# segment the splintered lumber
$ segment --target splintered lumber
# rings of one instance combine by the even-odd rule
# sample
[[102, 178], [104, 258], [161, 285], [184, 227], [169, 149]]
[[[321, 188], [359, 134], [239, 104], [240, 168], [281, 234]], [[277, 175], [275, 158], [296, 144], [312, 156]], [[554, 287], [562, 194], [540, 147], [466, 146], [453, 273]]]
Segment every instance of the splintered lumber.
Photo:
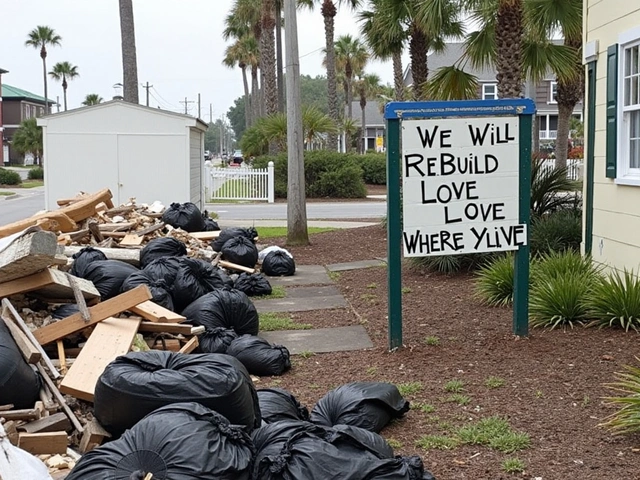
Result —
[[[37, 292], [37, 296], [44, 299], [55, 300], [66, 300], [75, 299], [73, 288], [67, 273], [52, 268], [48, 268], [41, 272], [6, 282], [0, 284], [0, 297], [7, 297], [18, 293]], [[73, 280], [80, 290], [84, 298], [89, 300], [99, 298], [100, 294], [91, 281], [75, 277], [74, 276]]]
[[124, 318], [115, 318], [111, 317], [101, 322], [97, 325], [80, 353], [60, 384], [60, 391], [80, 399], [93, 402], [95, 387], [98, 379], [108, 364], [118, 357], [129, 352], [141, 321], [140, 317]]
[[[42, 359], [54, 378], [55, 379], [59, 378], [60, 374], [51, 361], [51, 360], [34, 336], [31, 331], [9, 300], [5, 298], [6, 299], [2, 299], [2, 316], [7, 318], [7, 312], [9, 312], [18, 326], [30, 341], [39, 351], [41, 353]], [[40, 365], [36, 365], [40, 368]]]
[[183, 323], [187, 318], [150, 301], [146, 301], [135, 306], [129, 309], [132, 312], [152, 322], [163, 323]]
[[41, 408], [24, 409], [14, 410], [9, 410], [0, 412], [0, 417], [4, 418], [7, 420], [21, 420], [26, 421], [35, 420], [39, 420], [42, 416], [44, 409], [44, 405], [40, 402], [36, 402], [41, 405]]
[[137, 224], [134, 222], [123, 222], [119, 223], [109, 223], [99, 224], [99, 229], [103, 234], [103, 236], [105, 232], [121, 232], [124, 230], [128, 230], [134, 227]]
[[189, 324], [158, 323], [150, 322], [144, 322], [140, 323], [139, 332], [152, 333], [168, 333], [178, 335], [178, 334], [187, 335], [195, 335], [204, 332], [204, 327], [195, 327]]
[[153, 478], [153, 473], [147, 473], [147, 475], [145, 476], [143, 480], [152, 480]]
[[218, 265], [224, 268], [234, 270], [245, 272], [251, 274], [255, 273], [256, 271], [255, 269], [242, 266], [237, 264], [222, 260], [218, 261]]
[[9, 441], [12, 445], [17, 446], [18, 444], [18, 439], [19, 435], [17, 429], [16, 422], [12, 421], [8, 421], [2, 425], [5, 431], [6, 436], [8, 437]]
[[67, 272], [66, 276], [73, 293], [76, 303], [82, 316], [83, 320], [89, 321], [90, 316], [86, 302], [81, 288], [76, 280], [76, 277], [68, 273]]
[[18, 447], [32, 454], [65, 454], [67, 449], [67, 434], [63, 431], [56, 431], [58, 432], [34, 433], [19, 433]]
[[63, 319], [55, 323], [50, 324], [34, 331], [33, 334], [37, 341], [42, 345], [50, 343], [100, 322], [121, 312], [152, 298], [149, 288], [145, 285], [140, 285], [138, 287], [90, 307], [89, 310], [91, 317], [89, 321], [84, 321], [80, 312]]
[[180, 350], [181, 346], [180, 340], [168, 338], [168, 339], [157, 338], [156, 340], [150, 340], [147, 342], [149, 346], [152, 350], [157, 350], [177, 352]]
[[94, 215], [97, 205], [104, 202], [108, 208], [112, 208], [113, 204], [111, 200], [112, 194], [109, 189], [104, 189], [93, 194], [87, 195], [76, 202], [57, 210], [64, 213], [76, 222], [84, 220]]
[[[101, 251], [109, 260], [120, 260], [138, 267], [140, 262], [139, 255], [140, 251], [137, 249], [109, 248], [105, 248], [97, 247], [97, 250]], [[64, 256], [71, 257], [76, 253], [77, 253], [87, 246], [66, 246], [64, 249]]]
[[220, 234], [220, 231], [207, 231], [203, 232], [190, 232], [189, 234], [190, 236], [199, 240], [205, 241], [209, 241], [218, 238]]
[[127, 234], [120, 242], [119, 244], [123, 246], [139, 246], [143, 243], [144, 237], [136, 234]]
[[77, 226], [76, 222], [61, 210], [53, 212], [47, 212], [35, 215], [26, 219], [11, 223], [0, 227], [0, 239], [22, 231], [29, 227], [37, 225], [44, 230], [68, 232], [77, 230]]
[[80, 442], [79, 448], [82, 453], [86, 453], [101, 445], [105, 438], [111, 438], [111, 436], [98, 422], [94, 417], [86, 426]]
[[57, 238], [54, 233], [45, 231], [35, 231], [19, 237], [10, 242], [10, 244], [0, 251], [0, 283], [24, 277], [40, 271], [48, 267], [56, 262]]
[[[142, 230], [141, 230], [134, 232], [138, 235], [143, 236], [154, 232], [160, 230], [165, 227], [165, 226], [164, 222], [161, 222], [154, 225], [152, 225]], [[148, 213], [145, 215], [152, 217], [154, 217], [155, 213], [154, 215]]]
[[61, 340], [57, 340], [58, 359], [60, 367], [61, 374], [64, 375], [67, 373], [67, 365], [66, 358], [63, 341]]
[[193, 352], [199, 345], [198, 337], [194, 335], [181, 349], [180, 347], [179, 353], [183, 353], [187, 354]]
[[91, 234], [96, 241], [100, 242], [104, 240], [104, 238], [101, 233], [99, 227], [98, 222], [94, 220], [90, 220], [88, 223], [88, 229], [90, 230]]
[[47, 374], [43, 367], [39, 364], [36, 365], [37, 370], [40, 374], [49, 390], [55, 398], [58, 403], [71, 422], [73, 426], [79, 433], [83, 433], [84, 429], [78, 419], [73, 412], [69, 407], [64, 398], [54, 383]]
[[20, 329], [8, 316], [0, 315], [1, 321], [3, 321], [7, 327], [26, 362], [32, 364], [38, 363], [42, 357], [42, 355], [38, 349]]
[[56, 413], [49, 416], [43, 417], [38, 420], [19, 426], [18, 429], [27, 433], [40, 433], [60, 431], [68, 431], [72, 428], [69, 420], [65, 414], [60, 412], [61, 413]]

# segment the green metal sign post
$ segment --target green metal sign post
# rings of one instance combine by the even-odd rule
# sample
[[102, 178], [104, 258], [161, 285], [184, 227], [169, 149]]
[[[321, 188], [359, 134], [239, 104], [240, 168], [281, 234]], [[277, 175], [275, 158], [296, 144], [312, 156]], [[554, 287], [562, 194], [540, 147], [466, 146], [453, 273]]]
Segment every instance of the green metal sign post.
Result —
[[529, 242], [531, 170], [532, 118], [536, 106], [531, 99], [507, 99], [501, 100], [433, 102], [390, 102], [385, 109], [387, 128], [387, 205], [389, 350], [402, 347], [402, 257], [409, 256], [450, 255], [465, 253], [515, 250], [513, 333], [519, 336], [528, 336]]

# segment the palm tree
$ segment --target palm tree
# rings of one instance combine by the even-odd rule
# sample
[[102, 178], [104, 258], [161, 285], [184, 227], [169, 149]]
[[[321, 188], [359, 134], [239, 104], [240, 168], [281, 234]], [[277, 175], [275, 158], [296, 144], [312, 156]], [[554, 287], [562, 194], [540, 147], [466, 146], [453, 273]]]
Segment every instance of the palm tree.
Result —
[[302, 110], [302, 117], [304, 138], [307, 145], [307, 149], [311, 150], [315, 142], [322, 141], [325, 136], [330, 133], [337, 134], [339, 131], [338, 127], [332, 119], [315, 106], [305, 106]]
[[48, 93], [47, 70], [46, 64], [47, 52], [47, 46], [59, 46], [62, 39], [55, 31], [55, 30], [47, 26], [38, 26], [29, 33], [25, 45], [40, 50], [40, 56], [42, 60], [43, 68], [44, 95], [45, 101], [45, 112], [50, 113], [50, 105], [48, 99]]
[[39, 162], [43, 148], [43, 142], [42, 127], [37, 126], [37, 120], [34, 116], [30, 118], [22, 121], [19, 127], [14, 134], [12, 140], [12, 147], [18, 152], [23, 155], [29, 153], [33, 154], [39, 164]]
[[92, 93], [94, 94], [87, 94], [82, 104], [86, 106], [95, 105], [99, 104], [103, 102], [103, 98], [98, 94]]
[[252, 125], [250, 94], [246, 69], [248, 65], [257, 67], [257, 63], [258, 47], [257, 42], [253, 36], [247, 33], [239, 38], [225, 50], [225, 56], [223, 61], [224, 65], [232, 68], [237, 65], [241, 70], [242, 74], [245, 99], [244, 105], [245, 113], [245, 124], [247, 129]]
[[366, 114], [365, 110], [367, 103], [367, 99], [377, 96], [381, 92], [380, 79], [378, 75], [374, 74], [362, 74], [357, 82], [357, 87], [360, 98], [361, 116], [362, 141], [361, 148], [361, 153], [365, 155], [367, 148], [367, 133]]
[[262, 0], [261, 22], [262, 34], [260, 48], [260, 67], [264, 75], [264, 85], [265, 111], [266, 115], [272, 115], [278, 111], [278, 95], [276, 73], [275, 45], [274, 30], [276, 25], [275, 12], [275, 0]]
[[345, 100], [347, 108], [347, 118], [352, 118], [353, 90], [352, 85], [354, 77], [362, 72], [369, 58], [369, 54], [365, 46], [360, 40], [349, 35], [343, 35], [336, 40], [335, 47], [336, 70], [344, 74]]
[[[337, 87], [336, 78], [336, 58], [334, 48], [335, 17], [337, 13], [337, 6], [346, 5], [354, 10], [361, 5], [361, 0], [300, 0], [298, 4], [312, 8], [316, 2], [321, 4], [321, 13], [324, 19], [326, 61], [328, 92], [328, 105], [329, 115], [337, 125], [340, 117], [338, 109]], [[337, 135], [331, 133], [328, 137], [328, 148], [333, 151], [338, 149]]]
[[123, 96], [125, 101], [133, 103], [139, 103], [137, 62], [134, 21], [132, 0], [119, 0], [119, 7], [122, 51], [123, 73]]
[[557, 78], [557, 90], [558, 118], [555, 167], [562, 168], [567, 166], [568, 142], [573, 111], [577, 103], [581, 101], [584, 95], [584, 68], [582, 64], [582, 16], [583, 4], [581, 0], [539, 0], [530, 3], [528, 20], [528, 25], [539, 37], [550, 38], [553, 33], [559, 31], [564, 39], [564, 45], [570, 49], [573, 54], [567, 73], [561, 69], [554, 68]]
[[347, 153], [351, 150], [353, 142], [353, 137], [357, 132], [359, 127], [357, 122], [350, 118], [344, 118], [340, 124], [340, 129], [343, 135], [345, 144], [345, 151]]
[[52, 70], [49, 74], [52, 79], [62, 82], [64, 105], [64, 110], [67, 111], [67, 90], [68, 84], [67, 80], [72, 80], [80, 75], [77, 70], [77, 66], [73, 65], [66, 61], [62, 62], [59, 62], [55, 64]]

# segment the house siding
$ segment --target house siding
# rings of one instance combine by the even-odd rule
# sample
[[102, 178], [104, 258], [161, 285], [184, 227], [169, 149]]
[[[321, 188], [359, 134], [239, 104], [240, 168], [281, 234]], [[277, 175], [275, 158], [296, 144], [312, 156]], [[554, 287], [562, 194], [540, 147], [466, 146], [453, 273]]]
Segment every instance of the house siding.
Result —
[[586, 131], [586, 135], [593, 135], [594, 144], [593, 213], [592, 253], [593, 260], [619, 270], [625, 268], [638, 270], [640, 266], [640, 212], [638, 205], [640, 198], [640, 186], [617, 185], [614, 179], [606, 178], [606, 122], [607, 48], [617, 43], [620, 33], [640, 26], [640, 5], [636, 2], [622, 2], [615, 0], [585, 0], [584, 37], [585, 44], [598, 41], [595, 99], [595, 132]]

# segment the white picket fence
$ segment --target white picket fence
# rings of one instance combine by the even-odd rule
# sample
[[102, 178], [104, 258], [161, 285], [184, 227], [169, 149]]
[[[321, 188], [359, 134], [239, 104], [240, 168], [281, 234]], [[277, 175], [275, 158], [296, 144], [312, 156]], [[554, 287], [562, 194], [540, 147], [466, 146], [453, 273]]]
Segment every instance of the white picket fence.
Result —
[[249, 166], [233, 167], [216, 167], [205, 165], [205, 197], [207, 202], [222, 200], [239, 201], [265, 201], [269, 203], [274, 203], [274, 162], [269, 162], [267, 168], [257, 169]]
[[[567, 177], [571, 180], [577, 181], [578, 180], [582, 180], [583, 176], [583, 159], [567, 159]], [[555, 159], [544, 159], [542, 166], [543, 171], [552, 171], [555, 167]]]

